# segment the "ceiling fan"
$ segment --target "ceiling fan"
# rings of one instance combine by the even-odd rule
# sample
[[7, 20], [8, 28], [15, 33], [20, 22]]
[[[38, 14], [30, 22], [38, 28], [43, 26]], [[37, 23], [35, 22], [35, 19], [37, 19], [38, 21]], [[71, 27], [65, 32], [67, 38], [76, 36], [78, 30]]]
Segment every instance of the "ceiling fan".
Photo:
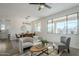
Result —
[[45, 7], [49, 9], [51, 9], [51, 6], [50, 6], [45, 3], [30, 3], [28, 4], [35, 5], [39, 5], [38, 8], [39, 11]]

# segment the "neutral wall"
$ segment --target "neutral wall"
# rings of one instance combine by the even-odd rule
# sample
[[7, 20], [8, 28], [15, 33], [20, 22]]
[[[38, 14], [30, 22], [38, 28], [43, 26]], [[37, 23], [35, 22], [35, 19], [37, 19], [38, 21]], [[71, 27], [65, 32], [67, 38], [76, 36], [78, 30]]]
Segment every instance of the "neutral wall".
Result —
[[[13, 38], [15, 37], [15, 33], [16, 34], [24, 33], [28, 31], [31, 32], [31, 25], [25, 24], [22, 23], [27, 21], [23, 20], [24, 19], [14, 19], [16, 20], [12, 20], [11, 24], [12, 24], [10, 29], [10, 33]], [[13, 39], [12, 38], [12, 40], [13, 40]]]
[[[40, 33], [38, 33], [38, 35], [44, 37], [46, 39], [50, 41], [54, 42], [54, 41], [59, 42], [60, 41], [60, 38], [63, 34], [53, 34], [53, 33], [49, 33], [47, 32], [47, 21], [48, 19], [52, 19], [52, 18], [60, 17], [65, 15], [68, 15], [76, 12], [79, 12], [79, 6], [66, 10], [60, 12], [40, 19], [41, 22], [41, 32]], [[79, 30], [78, 30], [78, 34], [75, 34], [75, 35], [72, 34], [71, 35], [66, 34], [65, 36], [68, 36], [71, 37], [71, 42], [70, 42], [70, 46], [74, 48], [78, 48], [79, 49]], [[35, 21], [34, 22], [32, 22], [32, 26], [33, 28], [32, 28], [32, 31], [34, 31], [34, 27], [33, 26]], [[78, 16], [78, 29], [79, 29], [79, 16]], [[79, 15], [79, 14], [78, 14]]]
[[[4, 19], [0, 18], [0, 25], [1, 23], [6, 25], [6, 32], [2, 33], [4, 34], [0, 33], [0, 38], [8, 37], [8, 34], [11, 34], [11, 37], [14, 38], [10, 40], [14, 40], [15, 38], [15, 34], [18, 33], [16, 34], [20, 33], [24, 33], [28, 31], [31, 31], [31, 25], [25, 24], [22, 23], [27, 21], [24, 20], [26, 19], [8, 19], [11, 21], [7, 21], [7, 19], [5, 17]], [[20, 28], [23, 26], [25, 26], [25, 28], [23, 29]], [[5, 35], [6, 33], [6, 37]]]

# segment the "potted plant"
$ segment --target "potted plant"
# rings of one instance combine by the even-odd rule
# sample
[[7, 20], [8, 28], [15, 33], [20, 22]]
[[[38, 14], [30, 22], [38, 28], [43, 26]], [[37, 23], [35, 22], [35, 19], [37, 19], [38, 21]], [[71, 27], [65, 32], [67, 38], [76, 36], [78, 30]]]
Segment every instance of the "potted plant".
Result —
[[42, 47], [43, 46], [47, 45], [48, 41], [44, 39], [42, 39], [42, 38], [38, 41], [42, 43]]

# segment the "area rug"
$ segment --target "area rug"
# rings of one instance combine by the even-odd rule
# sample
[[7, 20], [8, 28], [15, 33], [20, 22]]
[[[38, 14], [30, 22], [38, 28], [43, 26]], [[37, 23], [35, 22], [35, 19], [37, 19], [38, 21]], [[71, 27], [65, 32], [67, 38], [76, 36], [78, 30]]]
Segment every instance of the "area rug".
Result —
[[[0, 56], [31, 56], [31, 54], [30, 50], [23, 51], [25, 52], [21, 54], [20, 54], [18, 50], [19, 49], [12, 49], [4, 53], [0, 53]], [[48, 51], [49, 55], [48, 55], [44, 53], [43, 53], [38, 56], [62, 56], [62, 52], [61, 51], [58, 55], [57, 50], [53, 50], [51, 49], [49, 50]], [[37, 56], [38, 52], [32, 55], [33, 56]]]
[[[53, 49], [49, 50], [48, 51], [49, 55], [48, 55], [44, 53], [43, 53], [38, 56], [60, 56], [62, 55], [62, 53], [61, 51], [58, 55], [57, 50], [51, 50]], [[25, 53], [18, 55], [21, 56], [31, 56], [31, 51], [30, 53], [29, 49], [28, 51], [26, 51]], [[39, 54], [38, 52], [37, 54], [36, 53], [32, 55], [33, 56], [37, 56], [38, 53]]]

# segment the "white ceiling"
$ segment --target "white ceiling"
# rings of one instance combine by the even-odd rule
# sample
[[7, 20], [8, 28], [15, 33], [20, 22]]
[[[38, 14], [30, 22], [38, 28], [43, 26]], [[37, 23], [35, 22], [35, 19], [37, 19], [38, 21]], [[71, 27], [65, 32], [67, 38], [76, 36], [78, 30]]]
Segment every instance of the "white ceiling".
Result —
[[38, 11], [38, 6], [34, 5], [30, 5], [26, 3], [0, 3], [0, 18], [1, 18], [5, 19], [3, 18], [8, 19], [20, 19], [25, 20], [25, 17], [30, 16], [29, 19], [26, 19], [27, 22], [30, 22], [41, 17], [47, 16], [53, 14], [54, 14], [61, 11], [74, 7], [79, 5], [79, 4], [75, 3], [50, 3], [46, 5], [50, 5], [52, 8], [51, 9], [45, 8], [40, 11]]

